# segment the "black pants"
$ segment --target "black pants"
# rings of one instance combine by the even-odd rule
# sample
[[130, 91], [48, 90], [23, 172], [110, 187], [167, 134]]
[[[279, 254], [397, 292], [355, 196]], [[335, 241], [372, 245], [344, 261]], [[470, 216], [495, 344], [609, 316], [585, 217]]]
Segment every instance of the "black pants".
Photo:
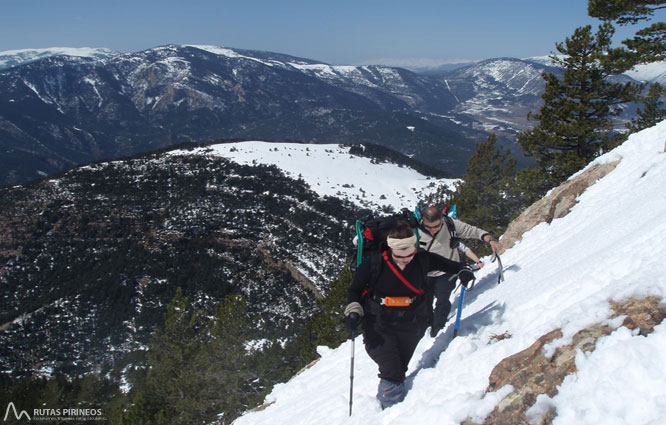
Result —
[[444, 275], [432, 278], [429, 278], [433, 287], [436, 300], [435, 306], [433, 314], [432, 327], [433, 330], [438, 331], [443, 328], [446, 322], [452, 306], [449, 299], [451, 294], [455, 288], [456, 281], [455, 279], [449, 280], [454, 275], [448, 274], [444, 274]]
[[405, 378], [405, 374], [412, 356], [428, 325], [428, 316], [420, 314], [404, 321], [394, 321], [371, 314], [365, 316], [363, 320], [363, 334], [366, 351], [379, 367], [379, 377], [392, 382], [402, 382]]

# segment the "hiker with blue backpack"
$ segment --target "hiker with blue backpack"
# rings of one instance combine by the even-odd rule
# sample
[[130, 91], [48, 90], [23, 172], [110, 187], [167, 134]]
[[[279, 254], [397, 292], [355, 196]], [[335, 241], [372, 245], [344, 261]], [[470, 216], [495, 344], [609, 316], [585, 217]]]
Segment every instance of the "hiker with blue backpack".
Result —
[[398, 221], [390, 229], [386, 238], [386, 249], [372, 253], [363, 259], [357, 269], [349, 289], [347, 299], [348, 304], [344, 312], [345, 322], [352, 332], [361, 324], [366, 351], [378, 366], [380, 379], [377, 397], [382, 408], [387, 408], [403, 400], [406, 394], [404, 382], [409, 363], [416, 347], [428, 327], [432, 313], [432, 291], [427, 274], [436, 270], [459, 277], [464, 286], [474, 279], [472, 271], [464, 264], [418, 248], [418, 231], [406, 221]]
[[[460, 239], [476, 239], [490, 244], [494, 252], [502, 252], [503, 247], [489, 232], [443, 214], [439, 208], [433, 207], [427, 207], [421, 213], [421, 220], [420, 225], [423, 230], [420, 240], [420, 246], [427, 251], [435, 253], [454, 261], [462, 261], [459, 249]], [[449, 298], [456, 285], [455, 273], [437, 271], [429, 273], [430, 283], [433, 287], [436, 300], [430, 334], [434, 338], [444, 326], [451, 308], [451, 304]]]

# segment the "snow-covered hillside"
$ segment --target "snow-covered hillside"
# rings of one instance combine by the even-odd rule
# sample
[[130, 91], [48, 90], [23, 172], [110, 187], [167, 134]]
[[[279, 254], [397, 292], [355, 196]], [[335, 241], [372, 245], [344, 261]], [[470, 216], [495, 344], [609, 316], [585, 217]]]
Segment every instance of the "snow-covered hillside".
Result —
[[[234, 421], [236, 425], [288, 423], [293, 424], [457, 424], [469, 417], [480, 422], [512, 388], [507, 386], [485, 395], [490, 371], [503, 359], [528, 347], [546, 333], [561, 328], [564, 336], [545, 347], [548, 352], [569, 342], [576, 332], [592, 324], [606, 321], [611, 314], [610, 301], [653, 295], [663, 300], [666, 296], [666, 185], [666, 121], [657, 126], [631, 136], [623, 145], [599, 158], [593, 163], [604, 163], [622, 159], [618, 166], [579, 197], [579, 202], [566, 217], [536, 227], [526, 234], [522, 241], [503, 255], [506, 281], [498, 286], [496, 265], [490, 263], [478, 273], [476, 287], [467, 293], [459, 336], [452, 341], [453, 319], [435, 339], [426, 335], [416, 350], [408, 373], [410, 390], [404, 402], [382, 412], [375, 398], [378, 382], [376, 365], [366, 356], [361, 337], [355, 340], [356, 359], [352, 418], [348, 417], [351, 340], [336, 349], [320, 347], [322, 360], [287, 383], [277, 385], [266, 401], [272, 403], [262, 411], [248, 413]], [[606, 424], [666, 424], [666, 323], [659, 324], [647, 338], [620, 326], [622, 321], [612, 320], [607, 323], [616, 329], [609, 335], [600, 338], [594, 351], [576, 354], [576, 372], [565, 379], [555, 397], [540, 396], [528, 415], [535, 422], [548, 407], [556, 407], [555, 425]], [[332, 173], [343, 171], [332, 162], [325, 167]]]
[[653, 83], [659, 83], [663, 85], [666, 84], [666, 61], [638, 65], [631, 70], [625, 73], [625, 74], [638, 81]]
[[385, 206], [392, 206], [396, 211], [402, 208], [413, 209], [421, 198], [441, 185], [451, 186], [455, 180], [426, 177], [412, 169], [388, 163], [372, 163], [371, 159], [349, 154], [349, 147], [333, 144], [319, 144], [273, 143], [257, 141], [243, 142], [213, 145], [199, 150], [226, 157], [242, 164], [255, 164], [276, 165], [292, 178], [301, 178], [310, 185], [311, 189], [322, 196], [333, 196], [349, 200], [363, 207], [379, 211]]
[[84, 47], [80, 48], [64, 47], [52, 47], [50, 48], [12, 50], [0, 52], [0, 69], [8, 68], [14, 66], [53, 56], [64, 56], [90, 58], [99, 59], [116, 55], [120, 53], [104, 48], [92, 48]]
[[[659, 61], [646, 64], [640, 64], [623, 74], [637, 81], [651, 83], [659, 83], [663, 85], [666, 84], [666, 61]], [[531, 57], [524, 59], [524, 60], [549, 66], [558, 66], [552, 60], [549, 54], [546, 56]], [[564, 55], [556, 55], [563, 59]]]

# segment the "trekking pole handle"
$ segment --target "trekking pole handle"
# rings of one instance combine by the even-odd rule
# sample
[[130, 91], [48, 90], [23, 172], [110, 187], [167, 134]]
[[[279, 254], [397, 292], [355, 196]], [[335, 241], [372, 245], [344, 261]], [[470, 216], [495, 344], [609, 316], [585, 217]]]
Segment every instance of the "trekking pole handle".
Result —
[[[473, 272], [473, 273], [479, 270], [480, 269], [478, 265], [476, 264], [472, 264], [474, 265], [470, 266], [469, 271]], [[472, 290], [473, 287], [476, 280], [476, 279], [475, 275], [474, 278], [468, 282], [471, 282], [468, 287], [465, 288], [468, 290]]]

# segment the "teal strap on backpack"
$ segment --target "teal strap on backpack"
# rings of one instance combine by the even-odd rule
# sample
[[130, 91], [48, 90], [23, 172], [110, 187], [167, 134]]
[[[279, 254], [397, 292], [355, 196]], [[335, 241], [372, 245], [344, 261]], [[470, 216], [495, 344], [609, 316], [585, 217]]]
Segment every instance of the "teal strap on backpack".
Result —
[[420, 247], [420, 233], [418, 224], [421, 219], [421, 215], [420, 210], [417, 206], [413, 212], [413, 216], [415, 220], [416, 224], [414, 228], [414, 233], [417, 239], [417, 247]]
[[[359, 267], [362, 261], [363, 257], [363, 248], [365, 227], [365, 223], [359, 219], [360, 220], [356, 220], [357, 247], [357, 262], [356, 266]], [[414, 229], [414, 233], [417, 239], [417, 246], [419, 246], [420, 238], [420, 233], [417, 225]]]
[[357, 220], [356, 222], [357, 244], [357, 267], [361, 265], [362, 260], [363, 246], [363, 228], [364, 224], [361, 220]]

